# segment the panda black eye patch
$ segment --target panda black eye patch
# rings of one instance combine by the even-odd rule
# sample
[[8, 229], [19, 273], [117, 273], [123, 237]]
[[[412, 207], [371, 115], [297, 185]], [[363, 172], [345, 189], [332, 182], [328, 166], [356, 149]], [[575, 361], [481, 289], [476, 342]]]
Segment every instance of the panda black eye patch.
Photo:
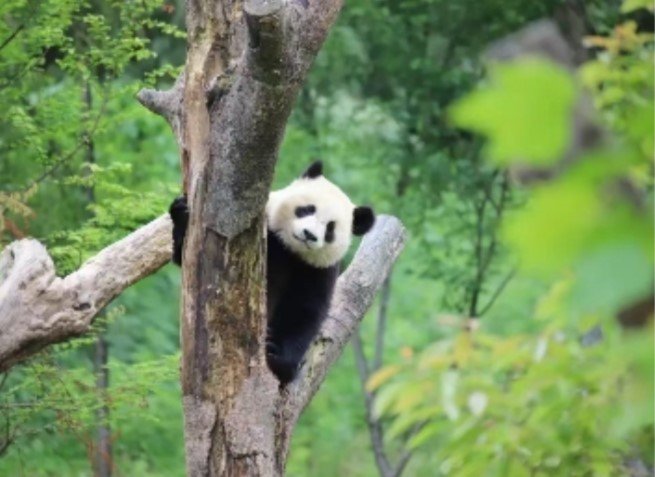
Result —
[[325, 242], [330, 243], [334, 241], [335, 237], [335, 225], [336, 225], [335, 221], [331, 221], [327, 223], [325, 237]]
[[308, 205], [306, 206], [302, 206], [296, 207], [295, 211], [295, 215], [297, 218], [301, 218], [314, 214], [316, 211], [316, 207], [313, 205]]

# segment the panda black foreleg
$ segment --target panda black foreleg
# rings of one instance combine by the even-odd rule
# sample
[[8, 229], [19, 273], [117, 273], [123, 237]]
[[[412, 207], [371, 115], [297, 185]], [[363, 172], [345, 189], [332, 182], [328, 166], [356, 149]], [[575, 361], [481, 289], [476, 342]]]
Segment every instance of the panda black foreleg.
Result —
[[169, 213], [173, 223], [173, 230], [172, 234], [173, 242], [173, 252], [172, 261], [178, 265], [181, 265], [182, 259], [182, 254], [184, 239], [188, 224], [189, 213], [186, 196], [178, 196], [171, 204], [169, 208]]
[[309, 304], [294, 306], [281, 306], [269, 324], [269, 330], [266, 343], [266, 355], [268, 366], [277, 377], [283, 386], [295, 379], [306, 352], [316, 336], [325, 315], [326, 303], [318, 304]]

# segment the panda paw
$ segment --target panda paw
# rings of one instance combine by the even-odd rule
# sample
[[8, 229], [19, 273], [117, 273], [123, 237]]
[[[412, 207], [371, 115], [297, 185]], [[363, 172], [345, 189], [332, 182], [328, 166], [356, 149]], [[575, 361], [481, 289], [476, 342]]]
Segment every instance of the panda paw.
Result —
[[182, 195], [175, 198], [171, 204], [169, 208], [169, 213], [174, 222], [178, 219], [188, 217], [189, 208], [188, 210], [187, 200], [185, 195]]
[[269, 369], [273, 372], [280, 382], [281, 385], [283, 386], [294, 380], [298, 372], [299, 366], [300, 363], [295, 359], [285, 356], [280, 347], [270, 340], [267, 340], [266, 345], [266, 358]]
[[169, 208], [169, 213], [173, 223], [173, 230], [172, 234], [173, 242], [173, 252], [172, 261], [181, 266], [182, 258], [182, 254], [184, 238], [188, 224], [189, 211], [187, 203], [186, 196], [178, 196], [171, 204]]

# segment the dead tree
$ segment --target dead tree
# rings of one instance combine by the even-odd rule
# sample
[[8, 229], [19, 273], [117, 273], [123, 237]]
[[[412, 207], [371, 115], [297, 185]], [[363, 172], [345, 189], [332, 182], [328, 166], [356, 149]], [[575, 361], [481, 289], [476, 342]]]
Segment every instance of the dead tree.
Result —
[[[265, 333], [265, 241], [263, 211], [288, 116], [309, 68], [341, 6], [340, 0], [187, 0], [187, 58], [184, 72], [170, 91], [141, 90], [138, 97], [144, 106], [168, 119], [179, 143], [184, 187], [190, 207], [190, 223], [185, 241], [181, 314], [182, 375], [187, 471], [189, 476], [282, 476], [292, 433], [299, 415], [318, 389], [329, 368], [349, 340], [402, 247], [405, 231], [397, 219], [380, 215], [373, 230], [364, 239], [352, 263], [338, 281], [330, 311], [297, 380], [282, 390], [265, 365], [263, 341]], [[0, 370], [6, 369], [48, 345], [86, 332], [96, 313], [126, 287], [162, 266], [170, 256], [170, 220], [162, 217], [106, 249], [68, 277], [56, 278], [50, 257], [38, 242], [27, 240], [12, 243], [0, 257]]]

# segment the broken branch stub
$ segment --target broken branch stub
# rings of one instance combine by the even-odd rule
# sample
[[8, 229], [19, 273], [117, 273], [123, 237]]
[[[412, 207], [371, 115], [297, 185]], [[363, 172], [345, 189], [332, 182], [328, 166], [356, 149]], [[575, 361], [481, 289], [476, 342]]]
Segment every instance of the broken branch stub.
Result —
[[0, 255], [0, 373], [48, 346], [88, 332], [95, 316], [114, 298], [130, 285], [151, 274], [169, 261], [171, 256], [171, 222], [168, 215], [164, 215], [135, 231], [121, 240], [107, 247], [83, 264], [78, 270], [63, 278], [57, 276], [53, 261], [43, 245], [35, 239], [25, 239], [10, 243]]

